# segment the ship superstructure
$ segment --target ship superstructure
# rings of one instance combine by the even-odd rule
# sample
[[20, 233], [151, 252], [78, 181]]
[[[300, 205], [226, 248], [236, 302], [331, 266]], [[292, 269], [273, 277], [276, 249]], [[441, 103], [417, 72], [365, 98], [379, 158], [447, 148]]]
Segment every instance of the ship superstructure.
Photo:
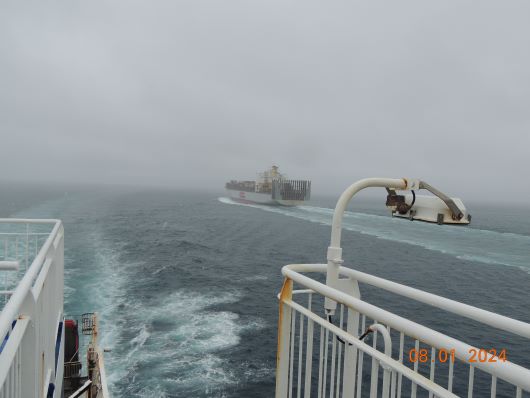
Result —
[[230, 198], [239, 202], [289, 206], [293, 206], [300, 205], [309, 200], [311, 191], [311, 181], [307, 180], [298, 180], [290, 179], [285, 175], [279, 172], [278, 166], [273, 166], [268, 170], [259, 174], [256, 180], [243, 181], [233, 180], [226, 183], [225, 187]]
[[[0, 398], [53, 398], [68, 397], [105, 398], [109, 397], [103, 363], [103, 354], [97, 344], [97, 316], [92, 313], [84, 314], [77, 319], [66, 319], [63, 308], [64, 276], [64, 230], [60, 220], [0, 219], [0, 274], [5, 282], [0, 295]], [[79, 332], [91, 338], [86, 347], [86, 363], [83, 359], [85, 352], [81, 348]]]

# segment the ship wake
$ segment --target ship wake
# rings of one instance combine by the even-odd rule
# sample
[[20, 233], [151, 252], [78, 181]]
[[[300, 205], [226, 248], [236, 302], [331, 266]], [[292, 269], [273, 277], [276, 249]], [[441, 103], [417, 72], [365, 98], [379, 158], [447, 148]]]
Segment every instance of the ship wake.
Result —
[[[484, 263], [517, 267], [526, 272], [530, 272], [530, 265], [528, 261], [528, 247], [530, 247], [530, 236], [512, 233], [503, 233], [495, 231], [473, 228], [462, 228], [448, 225], [440, 226], [428, 223], [414, 222], [386, 216], [347, 211], [343, 220], [343, 229], [387, 240], [414, 245], [456, 257], [460, 259]], [[307, 206], [302, 206], [290, 208], [251, 204], [242, 204], [225, 197], [217, 198], [221, 203], [248, 207], [296, 218], [324, 225], [331, 225], [333, 209], [321, 207]]]

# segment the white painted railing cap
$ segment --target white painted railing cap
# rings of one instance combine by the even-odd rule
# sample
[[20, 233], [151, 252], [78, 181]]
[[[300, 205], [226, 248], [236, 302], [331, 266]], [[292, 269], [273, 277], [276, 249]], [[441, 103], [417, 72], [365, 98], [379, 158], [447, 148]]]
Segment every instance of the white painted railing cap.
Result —
[[5, 271], [16, 271], [19, 269], [20, 265], [18, 261], [0, 261], [0, 270]]

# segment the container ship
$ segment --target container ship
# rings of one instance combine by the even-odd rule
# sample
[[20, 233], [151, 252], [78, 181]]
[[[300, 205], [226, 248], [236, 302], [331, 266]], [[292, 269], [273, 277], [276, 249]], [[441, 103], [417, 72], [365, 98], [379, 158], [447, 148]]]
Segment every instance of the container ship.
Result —
[[300, 205], [310, 200], [311, 186], [311, 181], [307, 180], [298, 180], [288, 179], [286, 175], [280, 173], [277, 166], [273, 166], [268, 170], [258, 174], [258, 178], [254, 181], [242, 181], [232, 180], [226, 183], [225, 187], [229, 197], [233, 200], [244, 203], [252, 203], [272, 205], [293, 206]]

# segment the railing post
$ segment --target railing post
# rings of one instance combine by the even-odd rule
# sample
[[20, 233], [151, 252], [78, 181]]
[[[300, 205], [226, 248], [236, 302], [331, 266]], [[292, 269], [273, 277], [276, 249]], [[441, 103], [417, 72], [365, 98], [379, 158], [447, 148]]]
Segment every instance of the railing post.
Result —
[[[336, 247], [330, 246], [327, 252], [327, 268], [326, 285], [338, 289], [339, 277], [339, 267], [343, 264], [342, 255], [342, 250], [340, 247]], [[327, 315], [333, 315], [336, 309], [337, 303], [333, 300], [325, 296], [325, 309]]]
[[276, 369], [276, 387], [275, 398], [284, 398], [288, 396], [289, 382], [289, 366], [290, 344], [291, 323], [292, 311], [291, 307], [283, 301], [292, 299], [292, 295], [293, 283], [291, 279], [285, 278], [280, 294], [278, 331]]
[[[355, 376], [357, 369], [357, 361], [358, 349], [349, 344], [346, 344], [344, 352], [344, 364], [343, 391], [342, 396], [345, 398], [354, 397], [356, 377]], [[358, 312], [348, 307], [347, 314], [346, 330], [351, 336], [359, 336], [359, 312]], [[350, 278], [339, 280], [342, 289], [340, 290], [356, 298], [360, 299], [360, 292], [358, 282]]]
[[[342, 222], [343, 216], [349, 203], [355, 194], [364, 189], [370, 187], [385, 187], [395, 189], [407, 189], [407, 179], [367, 178], [358, 181], [346, 189], [341, 195], [334, 210], [332, 222], [330, 244], [328, 248], [327, 259], [327, 270], [326, 285], [336, 288], [339, 277], [339, 269], [343, 261], [342, 256], [341, 242]], [[325, 300], [325, 310], [328, 315], [333, 314], [336, 308], [336, 302], [326, 297]]]
[[[23, 377], [23, 381], [21, 384], [21, 397], [38, 397], [38, 373], [36, 364], [38, 363], [37, 342], [37, 338], [35, 320], [34, 318], [29, 317], [29, 322], [27, 327], [19, 349], [21, 353], [20, 356], [23, 360], [20, 364]], [[27, 297], [32, 300], [33, 296], [31, 294]], [[31, 313], [34, 314], [33, 310]]]

